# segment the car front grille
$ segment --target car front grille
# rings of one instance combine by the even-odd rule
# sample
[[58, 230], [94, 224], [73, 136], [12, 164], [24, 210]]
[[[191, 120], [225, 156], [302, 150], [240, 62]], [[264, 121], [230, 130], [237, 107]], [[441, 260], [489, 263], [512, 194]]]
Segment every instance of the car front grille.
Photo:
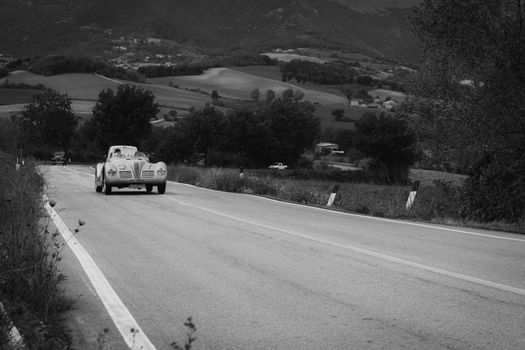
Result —
[[136, 178], [139, 179], [140, 177], [140, 163], [138, 162], [136, 162], [133, 164], [134, 168], [134, 173]]
[[127, 179], [128, 179], [132, 178], [132, 174], [131, 171], [119, 171], [119, 174], [120, 178]]
[[149, 178], [154, 178], [154, 171], [152, 170], [144, 170], [143, 169], [141, 177], [147, 179], [145, 178], [151, 179]]

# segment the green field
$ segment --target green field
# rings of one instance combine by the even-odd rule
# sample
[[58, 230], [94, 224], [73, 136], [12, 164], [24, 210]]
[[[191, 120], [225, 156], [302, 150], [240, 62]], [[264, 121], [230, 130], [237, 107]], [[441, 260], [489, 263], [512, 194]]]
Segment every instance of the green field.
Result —
[[[207, 103], [211, 103], [211, 91], [217, 90], [220, 96], [230, 100], [245, 101], [251, 99], [250, 93], [256, 88], [260, 90], [262, 100], [268, 90], [272, 89], [278, 95], [287, 89], [298, 90], [304, 92], [304, 99], [312, 102], [316, 108], [315, 114], [321, 121], [322, 127], [353, 128], [353, 123], [335, 121], [331, 113], [336, 108], [345, 108], [345, 116], [355, 121], [368, 109], [346, 106], [347, 99], [341, 95], [336, 86], [323, 86], [311, 84], [295, 84], [280, 81], [280, 72], [278, 66], [251, 66], [232, 69], [226, 68], [215, 68], [207, 70], [204, 74], [197, 76], [162, 77], [149, 79], [144, 84], [134, 83], [152, 92], [161, 107], [159, 120], [172, 109], [177, 110], [181, 116], [191, 107], [201, 108]], [[78, 115], [89, 116], [101, 90], [110, 88], [116, 90], [118, 84], [129, 82], [101, 77], [94, 74], [78, 73], [65, 74], [48, 77], [31, 73], [26, 71], [11, 72], [6, 78], [0, 80], [0, 84], [7, 79], [12, 83], [40, 84], [66, 94], [71, 98], [73, 111]], [[4, 97], [6, 105], [0, 107], [0, 116], [5, 116], [23, 110], [23, 103], [29, 102], [31, 93], [21, 90], [13, 90], [3, 94], [0, 90], [0, 98]], [[178, 86], [171, 88], [169, 84]]]
[[41, 92], [41, 90], [35, 89], [22, 89], [4, 88], [0, 88], [0, 105], [4, 105], [19, 104], [29, 103], [34, 95]]
[[[106, 79], [93, 74], [79, 73], [64, 74], [49, 77], [38, 75], [25, 71], [16, 71], [9, 74], [6, 78], [0, 79], [0, 84], [8, 79], [10, 83], [24, 83], [33, 85], [42, 84], [61, 93], [67, 94], [72, 100], [72, 106], [75, 113], [80, 114], [90, 114], [101, 90], [110, 88], [116, 90], [118, 84], [129, 82], [110, 79]], [[199, 108], [211, 101], [210, 97], [205, 95], [193, 92], [176, 89], [165, 86], [158, 86], [147, 84], [135, 84], [153, 92], [156, 97], [159, 104], [166, 109], [179, 109], [186, 110], [193, 106]], [[10, 113], [8, 111], [18, 111], [22, 109], [19, 105], [7, 105], [0, 107], [0, 114]], [[19, 91], [20, 95], [24, 93]]]
[[262, 98], [264, 97], [267, 91], [271, 89], [278, 95], [287, 89], [298, 90], [304, 92], [304, 99], [313, 102], [317, 102], [323, 104], [337, 104], [342, 105], [346, 103], [346, 98], [342, 96], [306, 88], [278, 80], [250, 74], [237, 70], [226, 68], [213, 68], [207, 70], [204, 74], [197, 76], [188, 76], [164, 77], [148, 79], [148, 83], [163, 85], [168, 85], [171, 83], [182, 88], [197, 89], [210, 93], [214, 90], [217, 90], [220, 96], [228, 97], [233, 99], [246, 100], [250, 99], [250, 93], [256, 88], [260, 90]]

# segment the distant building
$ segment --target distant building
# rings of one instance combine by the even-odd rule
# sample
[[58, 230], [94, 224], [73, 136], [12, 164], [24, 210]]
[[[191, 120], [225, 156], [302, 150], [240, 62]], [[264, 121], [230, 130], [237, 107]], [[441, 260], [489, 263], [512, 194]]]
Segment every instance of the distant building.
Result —
[[350, 102], [350, 106], [358, 106], [365, 102], [364, 101], [363, 99], [351, 99]]
[[315, 153], [322, 155], [326, 155], [331, 154], [338, 151], [338, 144], [333, 143], [321, 142], [322, 143], [318, 143], [315, 147]]
[[157, 38], [147, 38], [146, 41], [147, 43], [152, 44], [158, 45], [160, 44], [162, 40]]

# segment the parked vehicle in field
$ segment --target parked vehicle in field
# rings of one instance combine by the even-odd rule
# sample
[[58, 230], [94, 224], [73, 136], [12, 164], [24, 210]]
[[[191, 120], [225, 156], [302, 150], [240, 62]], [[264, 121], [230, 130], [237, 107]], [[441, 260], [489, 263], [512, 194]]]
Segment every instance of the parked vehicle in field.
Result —
[[59, 164], [66, 165], [67, 163], [66, 157], [66, 153], [63, 151], [58, 151], [53, 153], [51, 163], [53, 165]]
[[100, 192], [104, 191], [107, 195], [111, 194], [114, 187], [119, 188], [145, 188], [147, 192], [151, 192], [155, 185], [159, 194], [164, 194], [166, 189], [167, 166], [164, 162], [151, 163], [145, 153], [138, 151], [136, 146], [116, 145], [109, 147], [105, 162], [97, 164], [95, 171], [95, 186], [96, 192]]
[[277, 163], [275, 163], [269, 166], [268, 168], [271, 169], [283, 170], [287, 168], [287, 165], [282, 164], [284, 163], [279, 162]]

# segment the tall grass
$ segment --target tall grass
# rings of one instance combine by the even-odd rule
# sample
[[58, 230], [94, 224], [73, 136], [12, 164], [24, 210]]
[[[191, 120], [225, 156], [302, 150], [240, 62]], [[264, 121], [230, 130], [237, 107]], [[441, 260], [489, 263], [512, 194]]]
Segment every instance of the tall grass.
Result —
[[[425, 186], [420, 188], [413, 206], [410, 210], [406, 210], [406, 203], [411, 187], [407, 186], [378, 185], [366, 183], [342, 182], [334, 203], [333, 208], [346, 211], [387, 218], [404, 219], [426, 221], [444, 224], [450, 224], [525, 233], [525, 220], [517, 224], [511, 224], [503, 222], [482, 223], [465, 220], [462, 211], [463, 206], [459, 187], [452, 182], [440, 181], [425, 181]], [[313, 173], [314, 180], [299, 180], [307, 175], [297, 176], [298, 171], [282, 172], [275, 172], [255, 170], [246, 171], [243, 179], [239, 179], [239, 169], [209, 168], [182, 166], [171, 166], [168, 172], [171, 180], [191, 184], [216, 190], [257, 194], [310, 205], [323, 206], [327, 204], [331, 190], [337, 179], [356, 180], [365, 180], [366, 176], [352, 177], [330, 174], [331, 180], [325, 181], [319, 180], [319, 174]]]
[[14, 160], [5, 154], [0, 157], [0, 237], [0, 300], [3, 301], [10, 316], [25, 338], [26, 344], [31, 348], [39, 348], [43, 346], [60, 349], [66, 347], [67, 339], [61, 329], [60, 313], [71, 305], [58, 286], [63, 277], [58, 270], [58, 263], [61, 259], [60, 254], [61, 246], [58, 241], [58, 232], [49, 232], [42, 205], [42, 194], [44, 181], [33, 164], [29, 163], [15, 171]]

